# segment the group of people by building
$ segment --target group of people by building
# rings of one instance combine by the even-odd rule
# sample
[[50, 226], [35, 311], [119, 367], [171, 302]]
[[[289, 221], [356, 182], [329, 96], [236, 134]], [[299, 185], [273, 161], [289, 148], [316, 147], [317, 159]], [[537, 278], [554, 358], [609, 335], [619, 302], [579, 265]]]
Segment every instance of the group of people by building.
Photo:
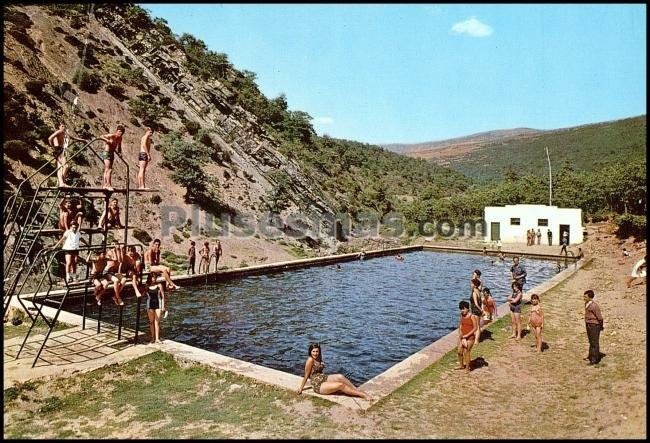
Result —
[[[527, 246], [541, 245], [542, 233], [539, 227], [536, 232], [534, 228], [526, 230]], [[568, 246], [568, 232], [563, 231], [560, 241], [560, 245], [562, 245], [562, 252], [566, 252], [566, 246]], [[546, 231], [546, 235], [548, 243], [548, 246], [552, 246], [552, 241], [553, 235], [551, 230], [547, 228]]]
[[[533, 227], [532, 229], [527, 230], [527, 246], [535, 245], [535, 244], [539, 245], [541, 244], [541, 240], [542, 234], [540, 229], [538, 228], [536, 233]], [[537, 243], [535, 243], [535, 239], [537, 239]]]

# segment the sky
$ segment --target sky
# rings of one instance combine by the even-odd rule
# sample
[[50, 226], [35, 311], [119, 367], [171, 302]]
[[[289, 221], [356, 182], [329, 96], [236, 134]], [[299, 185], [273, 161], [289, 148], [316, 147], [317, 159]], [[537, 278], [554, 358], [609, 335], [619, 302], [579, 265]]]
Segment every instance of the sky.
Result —
[[317, 134], [375, 144], [424, 142], [448, 139], [486, 131], [513, 128], [555, 129], [646, 114], [646, 4], [580, 4], [499, 5], [383, 4], [139, 4], [155, 17], [164, 18], [174, 34], [188, 33], [204, 41], [210, 50], [227, 54], [235, 69], [256, 72], [258, 87], [269, 100], [285, 93], [290, 110], [308, 112]]

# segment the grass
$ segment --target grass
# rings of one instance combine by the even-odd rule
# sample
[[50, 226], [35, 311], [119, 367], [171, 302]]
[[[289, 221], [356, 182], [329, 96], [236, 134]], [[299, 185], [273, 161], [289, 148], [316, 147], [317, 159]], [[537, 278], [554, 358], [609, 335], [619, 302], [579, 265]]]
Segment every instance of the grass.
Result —
[[[102, 438], [130, 427], [142, 428], [132, 435], [141, 438], [206, 438], [205, 429], [192, 430], [192, 426], [206, 422], [211, 438], [240, 436], [239, 432], [259, 432], [261, 423], [282, 430], [295, 427], [295, 432], [302, 431], [294, 422], [292, 414], [285, 413], [281, 406], [290, 403], [297, 397], [290, 391], [282, 390], [227, 372], [217, 371], [202, 365], [181, 366], [170, 354], [156, 352], [122, 365], [112, 365], [89, 373], [51, 382], [57, 394], [40, 399], [34, 383], [27, 383], [4, 390], [5, 416], [10, 418], [5, 427], [5, 436], [9, 438], [30, 438], [42, 435], [42, 429], [16, 419], [20, 413], [9, 413], [22, 402], [21, 409], [28, 411], [25, 417], [60, 424], [52, 429], [55, 438], [65, 438], [72, 429], [71, 420], [87, 421], [81, 433], [85, 437]], [[322, 407], [331, 403], [318, 399], [313, 403]], [[160, 427], [153, 425], [162, 419], [168, 422]], [[118, 421], [102, 419], [102, 416], [117, 417]]]
[[306, 251], [302, 247], [294, 245], [288, 245], [287, 249], [290, 254], [299, 259], [312, 257], [313, 255]]
[[162, 264], [163, 264], [169, 267], [171, 271], [176, 272], [181, 272], [187, 269], [188, 264], [188, 260], [186, 256], [176, 254], [171, 251], [164, 251], [161, 255], [162, 260]]
[[[31, 321], [25, 314], [21, 313], [16, 317], [21, 319], [22, 323], [18, 325], [14, 325], [10, 322], [4, 323], [3, 331], [4, 341], [15, 337], [24, 337], [31, 325]], [[31, 333], [32, 334], [45, 334], [49, 328], [45, 322], [39, 317]], [[72, 325], [59, 321], [57, 321], [54, 327], [53, 331], [57, 331], [72, 328]]]

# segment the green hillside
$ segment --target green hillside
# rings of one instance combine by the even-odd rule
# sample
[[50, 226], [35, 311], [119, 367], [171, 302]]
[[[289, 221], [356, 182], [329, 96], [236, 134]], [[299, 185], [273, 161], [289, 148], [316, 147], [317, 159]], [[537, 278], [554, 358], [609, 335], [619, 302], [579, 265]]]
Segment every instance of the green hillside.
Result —
[[510, 167], [521, 174], [548, 175], [548, 169], [545, 148], [548, 147], [552, 168], [556, 170], [567, 164], [576, 170], [590, 171], [615, 163], [635, 158], [645, 158], [646, 146], [646, 115], [614, 121], [545, 132], [529, 138], [519, 138], [487, 144], [463, 157], [450, 160], [450, 167], [470, 177], [478, 183], [501, 179]]
[[362, 211], [371, 210], [383, 215], [400, 207], [400, 202], [425, 194], [438, 196], [451, 195], [464, 191], [471, 183], [465, 176], [453, 170], [435, 165], [424, 160], [407, 157], [386, 150], [378, 146], [347, 140], [331, 138], [327, 136], [313, 136], [308, 142], [287, 144], [282, 144], [280, 148], [287, 156], [296, 160], [303, 170], [316, 180], [323, 189], [335, 198], [339, 206], [337, 210], [355, 215]]

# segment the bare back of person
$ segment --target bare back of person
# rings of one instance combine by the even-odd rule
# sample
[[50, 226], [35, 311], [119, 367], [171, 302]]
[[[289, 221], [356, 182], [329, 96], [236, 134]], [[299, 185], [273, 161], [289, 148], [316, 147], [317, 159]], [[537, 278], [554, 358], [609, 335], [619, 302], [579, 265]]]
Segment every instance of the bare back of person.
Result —
[[62, 154], [65, 147], [65, 126], [61, 125], [60, 129], [56, 131], [52, 134], [53, 136], [51, 140], [51, 146], [55, 148], [55, 152], [59, 154], [57, 157]]
[[92, 276], [91, 278], [99, 279], [104, 272], [106, 268], [108, 263], [108, 259], [105, 257], [98, 257], [92, 261], [93, 265], [92, 270]]

